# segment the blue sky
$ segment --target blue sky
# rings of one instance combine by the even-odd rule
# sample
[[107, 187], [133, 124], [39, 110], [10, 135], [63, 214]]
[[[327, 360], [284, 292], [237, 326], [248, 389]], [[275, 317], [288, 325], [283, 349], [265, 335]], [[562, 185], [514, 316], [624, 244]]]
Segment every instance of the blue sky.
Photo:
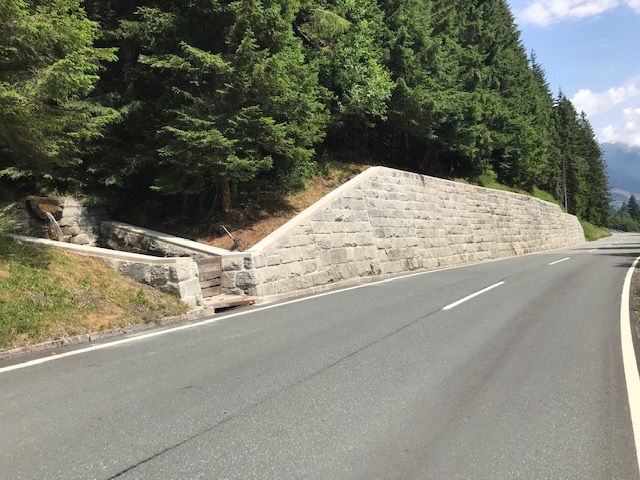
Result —
[[578, 111], [585, 111], [599, 140], [603, 142], [615, 142], [640, 147], [640, 0], [508, 0], [522, 36], [523, 43], [528, 51], [534, 50], [547, 75], [552, 91], [556, 95], [560, 89], [571, 100]]

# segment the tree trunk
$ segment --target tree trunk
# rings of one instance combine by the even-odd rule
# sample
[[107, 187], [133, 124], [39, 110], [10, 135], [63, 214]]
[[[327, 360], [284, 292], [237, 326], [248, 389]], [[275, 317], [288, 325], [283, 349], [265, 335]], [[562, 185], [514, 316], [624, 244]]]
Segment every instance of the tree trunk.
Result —
[[238, 182], [234, 180], [230, 182], [230, 196], [231, 202], [236, 202], [236, 201], [238, 197]]
[[221, 178], [219, 182], [220, 202], [220, 208], [223, 213], [227, 213], [231, 206], [231, 191], [230, 182], [229, 178], [225, 176]]

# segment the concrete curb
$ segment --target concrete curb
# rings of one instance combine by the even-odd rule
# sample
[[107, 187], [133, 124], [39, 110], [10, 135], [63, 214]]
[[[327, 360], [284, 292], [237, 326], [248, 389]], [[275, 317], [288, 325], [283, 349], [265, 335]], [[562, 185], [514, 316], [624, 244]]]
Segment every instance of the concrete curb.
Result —
[[156, 327], [174, 323], [196, 320], [214, 315], [215, 309], [211, 307], [205, 308], [196, 308], [184, 314], [176, 316], [162, 318], [152, 322], [147, 323], [133, 324], [110, 330], [95, 332], [91, 332], [66, 338], [48, 341], [32, 345], [10, 349], [0, 349], [0, 360], [8, 359], [14, 357], [31, 353], [35, 353], [71, 345], [78, 345], [127, 334], [142, 332]]

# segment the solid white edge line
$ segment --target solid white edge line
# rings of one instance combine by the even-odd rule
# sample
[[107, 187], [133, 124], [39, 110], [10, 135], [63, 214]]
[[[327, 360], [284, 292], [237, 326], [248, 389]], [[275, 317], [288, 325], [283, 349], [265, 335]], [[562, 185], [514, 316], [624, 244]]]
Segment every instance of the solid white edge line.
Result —
[[[53, 354], [50, 356], [37, 359], [0, 368], [0, 374], [10, 371], [28, 367], [76, 355], [149, 338], [213, 323], [226, 319], [305, 301], [329, 295], [337, 294], [343, 292], [409, 278], [416, 276], [427, 275], [449, 270], [469, 267], [477, 264], [468, 264], [441, 268], [408, 274], [336, 290], [332, 290], [317, 294], [303, 297], [280, 303], [276, 303], [266, 306], [234, 313], [218, 317], [211, 318], [186, 325], [182, 325], [123, 339], [79, 349], [59, 354]], [[499, 261], [508, 260], [514, 257], [508, 257], [490, 260], [493, 261]], [[536, 252], [529, 255], [547, 254], [551, 252]]]
[[636, 451], [636, 458], [638, 465], [638, 471], [640, 474], [640, 378], [633, 344], [631, 327], [630, 310], [630, 291], [631, 283], [634, 271], [640, 259], [640, 255], [635, 260], [626, 275], [624, 283], [621, 301], [620, 321], [621, 333], [621, 341], [623, 362], [627, 391]]
[[218, 317], [214, 317], [192, 323], [186, 325], [182, 325], [122, 339], [78, 349], [59, 354], [54, 354], [25, 362], [7, 366], [0, 368], [0, 374], [7, 372], [77, 355], [150, 338], [214, 323], [226, 319], [245, 315], [309, 300], [335, 294], [366, 287], [422, 275], [434, 274], [435, 273], [464, 267], [469, 265], [455, 266], [409, 274], [377, 281], [329, 291], [294, 299], [279, 303], [275, 303], [265, 306], [233, 313]]
[[570, 259], [572, 257], [567, 257], [550, 263], [548, 263], [548, 266], [550, 266], [566, 261]]
[[442, 308], [442, 310], [449, 310], [473, 298], [489, 291], [505, 283], [506, 282], [502, 281], [476, 292], [461, 299]]

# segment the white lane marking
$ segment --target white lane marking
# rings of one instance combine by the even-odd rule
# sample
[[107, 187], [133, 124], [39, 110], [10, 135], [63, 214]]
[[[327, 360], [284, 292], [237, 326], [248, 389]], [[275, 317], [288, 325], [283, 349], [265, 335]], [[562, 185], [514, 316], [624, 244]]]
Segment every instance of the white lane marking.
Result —
[[25, 362], [0, 368], [0, 373], [28, 367], [56, 360], [110, 347], [129, 343], [178, 331], [185, 330], [210, 324], [226, 319], [244, 315], [304, 301], [315, 298], [365, 287], [373, 284], [364, 284], [338, 290], [322, 293], [309, 297], [299, 298], [286, 302], [268, 305], [263, 307], [233, 313], [223, 316], [210, 318], [194, 323], [169, 328], [118, 340], [107, 343], [95, 345], [63, 353], [40, 358]]
[[591, 253], [596, 251], [599, 249], [593, 249], [588, 252], [589, 253]]
[[465, 297], [459, 300], [444, 307], [442, 310], [449, 310], [473, 298], [489, 291], [501, 285], [506, 283], [502, 281], [495, 284], [485, 288], [479, 291]]
[[572, 257], [567, 257], [550, 263], [548, 263], [548, 266], [550, 266], [566, 261], [570, 259]]
[[[139, 334], [134, 337], [130, 337], [112, 342], [92, 346], [59, 354], [54, 353], [50, 356], [0, 368], [0, 374], [6, 372], [36, 365], [76, 355], [149, 338], [213, 323], [226, 319], [258, 312], [269, 309], [292, 304], [330, 295], [341, 293], [347, 291], [404, 279], [417, 276], [434, 274], [444, 271], [464, 268], [475, 265], [503, 261], [511, 258], [499, 258], [483, 262], [439, 268], [438, 269], [408, 274], [354, 286], [329, 291], [280, 303], [276, 303], [266, 306], [234, 313], [223, 316], [211, 318], [186, 325], [183, 325], [145, 334]], [[522, 255], [523, 256], [546, 254], [551, 252], [538, 252]]]
[[305, 297], [298, 298], [283, 302], [270, 304], [265, 306], [233, 313], [218, 317], [214, 317], [193, 323], [178, 326], [125, 338], [106, 343], [91, 346], [59, 354], [54, 353], [50, 356], [39, 358], [25, 362], [0, 368], [0, 374], [14, 370], [25, 368], [52, 361], [110, 347], [129, 343], [150, 338], [214, 323], [226, 319], [250, 314], [270, 309], [306, 301], [313, 299], [344, 292], [399, 280], [421, 275], [427, 275], [436, 273], [465, 267], [470, 265], [459, 265], [405, 275], [390, 278], [340, 289], [332, 290]]
[[640, 375], [638, 369], [632, 338], [631, 323], [629, 311], [630, 288], [633, 274], [637, 265], [640, 260], [640, 256], [635, 259], [627, 273], [624, 283], [621, 301], [620, 323], [621, 331], [621, 339], [623, 362], [633, 431], [635, 440], [636, 454], [639, 472], [640, 470]]
[[611, 245], [612, 244], [607, 244], [606, 247], [610, 247]]

